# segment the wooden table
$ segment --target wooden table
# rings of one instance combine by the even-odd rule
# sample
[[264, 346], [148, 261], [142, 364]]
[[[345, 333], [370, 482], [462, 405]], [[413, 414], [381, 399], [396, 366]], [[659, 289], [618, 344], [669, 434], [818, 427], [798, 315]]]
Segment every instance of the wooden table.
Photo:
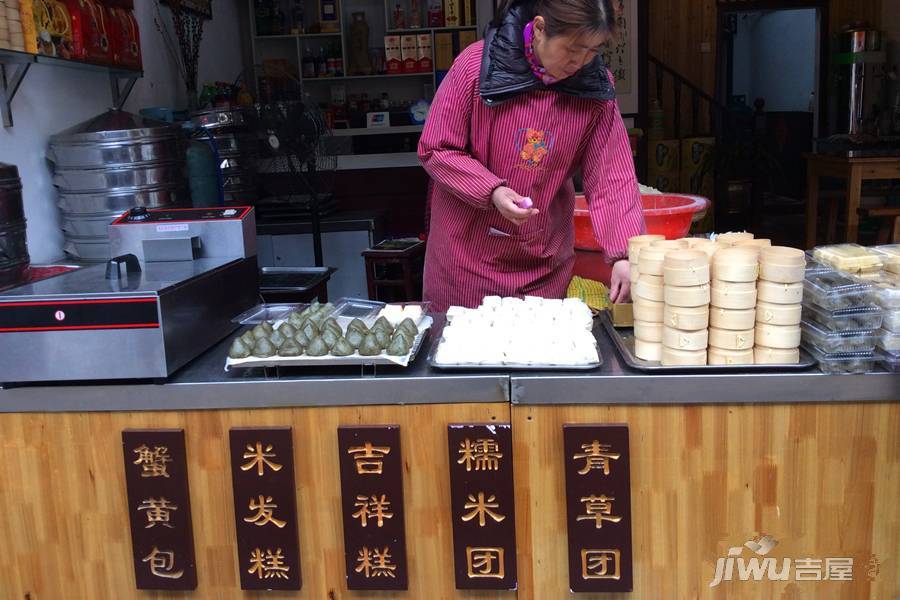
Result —
[[[843, 178], [847, 180], [847, 210], [846, 241], [850, 243], [857, 242], [859, 221], [858, 212], [860, 205], [862, 183], [866, 180], [877, 180], [900, 179], [900, 157], [879, 157], [853, 158], [813, 154], [806, 154], [808, 170], [806, 213], [806, 247], [811, 248], [816, 245], [816, 238], [819, 188], [819, 178], [824, 177]], [[830, 216], [829, 233], [833, 232], [836, 222], [836, 211]]]

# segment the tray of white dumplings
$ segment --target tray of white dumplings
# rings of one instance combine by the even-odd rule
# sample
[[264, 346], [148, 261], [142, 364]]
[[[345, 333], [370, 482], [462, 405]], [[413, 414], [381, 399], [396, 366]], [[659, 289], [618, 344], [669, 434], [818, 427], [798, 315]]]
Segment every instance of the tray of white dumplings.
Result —
[[486, 296], [478, 308], [450, 307], [447, 312], [447, 323], [440, 337], [433, 346], [429, 361], [433, 367], [443, 369], [585, 370], [594, 369], [602, 364], [593, 332], [593, 314], [582, 300], [575, 298], [561, 300], [527, 296], [523, 298]]
[[388, 304], [366, 300], [343, 298], [335, 303], [279, 305], [259, 305], [235, 319], [245, 325], [253, 325], [232, 340], [224, 369], [271, 367], [380, 365], [405, 367], [415, 359], [433, 323], [432, 317], [427, 315], [428, 303], [417, 302], [398, 304]]

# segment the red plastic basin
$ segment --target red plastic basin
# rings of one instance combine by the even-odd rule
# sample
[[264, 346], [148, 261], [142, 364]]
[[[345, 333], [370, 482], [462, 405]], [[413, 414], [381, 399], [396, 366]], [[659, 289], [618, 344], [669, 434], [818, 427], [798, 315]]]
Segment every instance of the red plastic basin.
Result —
[[[664, 235], [668, 239], [678, 239], [684, 237], [688, 232], [695, 214], [706, 209], [709, 204], [708, 199], [699, 196], [679, 194], [641, 194], [643, 212], [647, 227], [647, 233]], [[583, 195], [577, 195], [574, 219], [575, 249], [597, 251], [601, 249], [594, 236], [586, 200]]]

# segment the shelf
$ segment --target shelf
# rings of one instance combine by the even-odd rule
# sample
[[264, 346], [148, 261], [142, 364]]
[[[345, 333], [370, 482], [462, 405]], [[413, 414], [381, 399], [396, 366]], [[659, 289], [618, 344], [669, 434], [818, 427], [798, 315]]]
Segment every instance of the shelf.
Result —
[[424, 125], [413, 125], [409, 126], [395, 126], [380, 128], [359, 128], [337, 129], [332, 130], [332, 137], [347, 137], [397, 134], [420, 133], [424, 130]]
[[434, 73], [432, 72], [426, 72], [424, 73], [385, 74], [355, 76], [308, 78], [304, 78], [302, 82], [330, 82], [348, 80], [381, 79], [379, 78], [417, 77], [433, 77]]
[[342, 171], [348, 170], [371, 169], [415, 167], [420, 167], [420, 163], [416, 152], [401, 152], [397, 153], [366, 154], [352, 155], [337, 155], [337, 170]]
[[[110, 83], [114, 108], [120, 109], [133, 88], [138, 78], [143, 76], [143, 71], [124, 69], [119, 67], [94, 64], [30, 53], [0, 49], [0, 110], [4, 127], [8, 128], [13, 126], [11, 105], [25, 76], [33, 64], [95, 72], [108, 74]], [[124, 80], [124, 86], [120, 88], [120, 82]]]
[[257, 41], [265, 40], [310, 39], [336, 37], [340, 37], [342, 33], [338, 32], [332, 33], [304, 34], [263, 35], [254, 36]]
[[423, 32], [452, 32], [468, 30], [477, 30], [479, 26], [475, 25], [469, 26], [447, 27], [439, 27], [435, 28], [429, 27], [397, 29], [390, 29], [386, 30], [385, 34], [397, 34]]

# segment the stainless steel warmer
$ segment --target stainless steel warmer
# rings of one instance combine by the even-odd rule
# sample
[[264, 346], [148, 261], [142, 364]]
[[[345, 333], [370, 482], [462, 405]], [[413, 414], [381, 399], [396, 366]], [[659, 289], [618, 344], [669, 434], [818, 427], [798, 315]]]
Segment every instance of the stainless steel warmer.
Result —
[[254, 212], [250, 206], [203, 209], [146, 209], [140, 206], [119, 217], [109, 228], [114, 258], [105, 265], [95, 265], [0, 293], [0, 383], [19, 383], [82, 380], [163, 379], [214, 345], [237, 328], [232, 319], [258, 302], [258, 279]]

